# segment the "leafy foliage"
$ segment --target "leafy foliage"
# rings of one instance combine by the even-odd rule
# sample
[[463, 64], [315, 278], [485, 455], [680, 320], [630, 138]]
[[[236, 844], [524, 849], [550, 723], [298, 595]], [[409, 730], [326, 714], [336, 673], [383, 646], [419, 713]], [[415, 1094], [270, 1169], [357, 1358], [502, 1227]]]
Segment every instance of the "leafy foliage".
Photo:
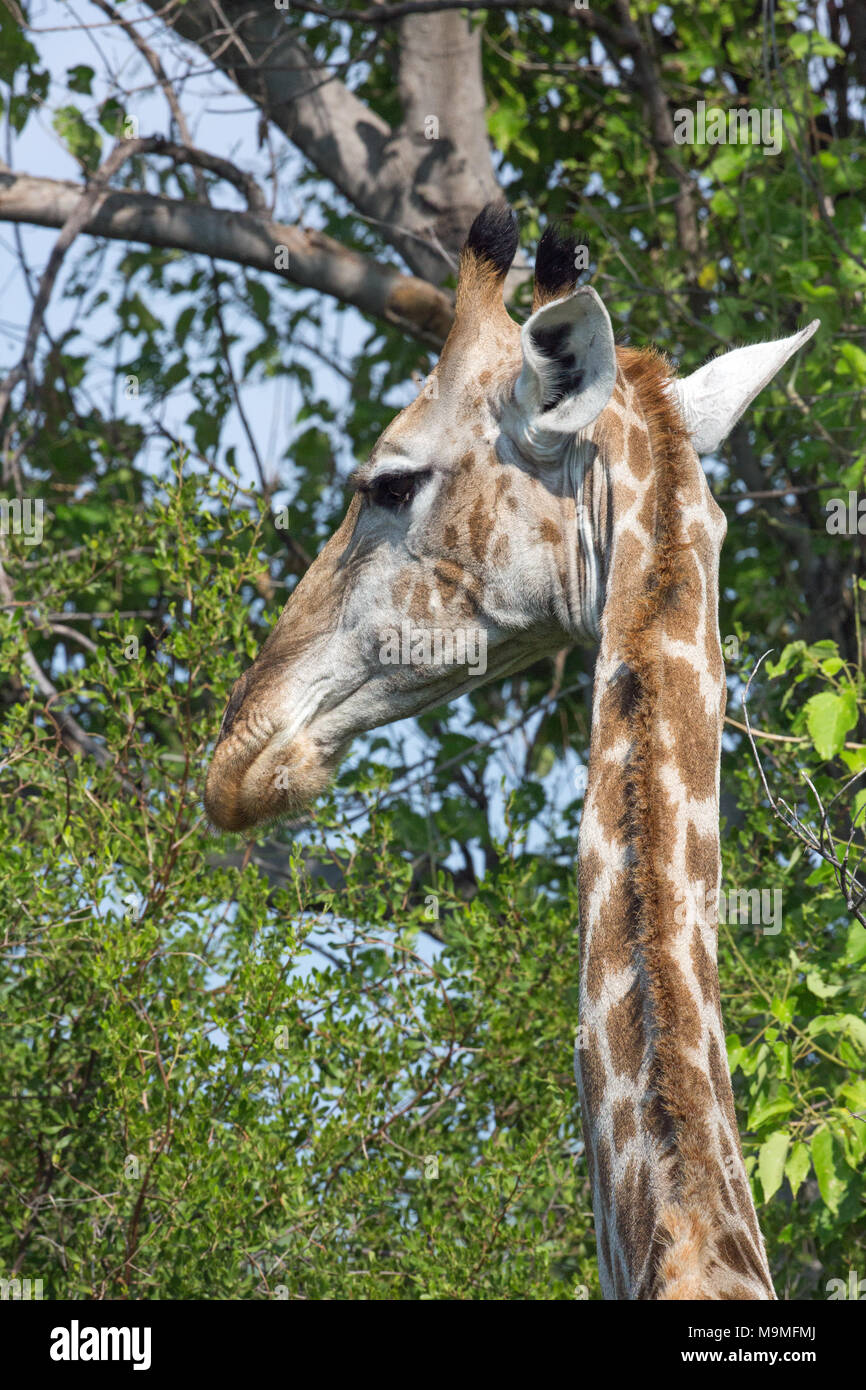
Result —
[[[349, 315], [274, 278], [135, 243], [117, 253], [93, 241], [77, 249], [62, 292], [74, 326], [43, 344], [33, 382], [15, 396], [2, 447], [47, 511], [42, 544], [3, 535], [1, 811], [4, 903], [0, 1266], [43, 1280], [49, 1297], [533, 1298], [599, 1296], [590, 1203], [570, 1064], [577, 1015], [576, 840], [588, 729], [589, 655], [573, 650], [399, 729], [365, 739], [313, 822], [242, 849], [207, 832], [199, 802], [205, 765], [231, 683], [259, 646], [299, 574], [341, 517], [348, 454], [363, 457], [430, 359], [426, 350], [372, 321], [348, 353], [334, 346]], [[855, 111], [861, 62], [853, 45], [819, 32], [813, 4], [780, 0], [768, 50], [758, 8], [735, 0], [682, 0], [663, 8], [642, 1], [631, 9], [655, 39], [667, 106], [783, 107], [787, 137], [777, 158], [751, 145], [673, 146], [661, 161], [626, 61], [560, 11], [489, 12], [483, 19], [489, 132], [498, 150], [500, 178], [530, 240], [553, 218], [585, 231], [592, 281], [608, 303], [621, 339], [659, 344], [690, 370], [720, 346], [783, 334], [817, 315], [823, 324], [806, 357], [759, 398], [710, 477], [730, 524], [722, 568], [722, 622], [732, 704], [722, 774], [725, 817], [723, 887], [768, 897], [760, 922], [720, 926], [720, 975], [740, 1128], [780, 1296], [824, 1297], [827, 1280], [864, 1267], [864, 931], [823, 865], [771, 813], [734, 704], [760, 653], [775, 649], [758, 694], [761, 757], [772, 788], [815, 817], [803, 769], [826, 804], [865, 763], [861, 534], [827, 530], [827, 503], [863, 486], [865, 159]], [[0, 86], [14, 132], [45, 109], [64, 144], [90, 172], [114, 139], [126, 105], [104, 101], [88, 66], [51, 74], [0, 5]], [[277, 380], [292, 391], [278, 483], [291, 505], [291, 540], [272, 524], [274, 496], [238, 484], [237, 395]], [[323, 61], [351, 59], [355, 91], [387, 120], [398, 111], [391, 27], [339, 26], [307, 17], [307, 33]], [[307, 167], [298, 192], [327, 233], [386, 260], [392, 253], [377, 231]], [[199, 196], [188, 173], [130, 160], [120, 179], [179, 199]], [[835, 807], [834, 833], [862, 844], [863, 797], [857, 782]], [[683, 170], [691, 176], [699, 252], [683, 247], [677, 202]], [[164, 408], [183, 402], [181, 453], [165, 438]], [[347, 384], [341, 399], [321, 385], [323, 356]], [[72, 715], [101, 756], [77, 752], [65, 716]], [[30, 655], [58, 693], [36, 681]]]

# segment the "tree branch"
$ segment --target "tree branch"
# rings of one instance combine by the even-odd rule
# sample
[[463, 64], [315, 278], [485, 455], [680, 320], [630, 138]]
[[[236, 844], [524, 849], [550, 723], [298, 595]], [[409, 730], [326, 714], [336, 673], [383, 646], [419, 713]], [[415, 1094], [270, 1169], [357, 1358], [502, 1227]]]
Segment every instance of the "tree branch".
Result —
[[[445, 291], [355, 251], [319, 232], [280, 223], [266, 217], [211, 207], [195, 202], [112, 189], [90, 210], [81, 229], [92, 235], [203, 254], [274, 274], [301, 287], [317, 290], [406, 332], [424, 344], [441, 348], [453, 318], [453, 297]], [[74, 183], [19, 174], [0, 167], [0, 221], [62, 227], [81, 200], [83, 186]], [[288, 268], [275, 266], [277, 247], [287, 248]]]
[[634, 62], [634, 78], [629, 85], [642, 95], [648, 111], [652, 145], [667, 169], [675, 178], [679, 186], [675, 207], [679, 245], [691, 261], [690, 272], [692, 277], [697, 274], [697, 260], [700, 248], [694, 186], [689, 172], [674, 155], [674, 126], [660, 67], [652, 46], [642, 42], [639, 28], [632, 18], [629, 0], [615, 0], [615, 8], [620, 20], [621, 29], [616, 41], [622, 46], [624, 38]]
[[[180, 36], [194, 44], [248, 96], [322, 174], [344, 194], [359, 213], [378, 221], [387, 240], [418, 275], [439, 284], [452, 272], [451, 257], [459, 251], [475, 212], [499, 194], [483, 117], [484, 103], [479, 34], [452, 6], [447, 13], [409, 15], [401, 21], [400, 87], [405, 119], [396, 131], [331, 72], [317, 62], [284, 11], [245, 0], [187, 0], [162, 15], [164, 22]], [[439, 132], [431, 136], [427, 116], [438, 119]], [[145, 0], [156, 11], [158, 0]]]

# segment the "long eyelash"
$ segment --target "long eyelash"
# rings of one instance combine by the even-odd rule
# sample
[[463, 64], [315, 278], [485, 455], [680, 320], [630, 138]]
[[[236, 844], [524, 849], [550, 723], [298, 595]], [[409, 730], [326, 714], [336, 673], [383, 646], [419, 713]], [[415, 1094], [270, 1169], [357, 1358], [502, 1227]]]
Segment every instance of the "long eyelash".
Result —
[[403, 500], [408, 502], [420, 486], [429, 479], [431, 470], [424, 469], [408, 473], [404, 472], [382, 473], [369, 480], [350, 480], [350, 485], [353, 490], [363, 495], [373, 495], [382, 491], [392, 484], [403, 484], [409, 481], [411, 485]]

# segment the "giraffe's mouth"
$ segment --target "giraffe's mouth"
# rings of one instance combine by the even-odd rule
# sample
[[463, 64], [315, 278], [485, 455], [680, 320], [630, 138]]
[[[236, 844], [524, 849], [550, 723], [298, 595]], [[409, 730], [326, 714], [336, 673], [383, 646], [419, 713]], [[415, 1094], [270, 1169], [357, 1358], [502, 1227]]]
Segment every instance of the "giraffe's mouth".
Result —
[[245, 831], [280, 818], [298, 816], [324, 790], [336, 770], [348, 745], [324, 744], [306, 729], [293, 735], [285, 732], [274, 736], [250, 740], [239, 733], [223, 738], [217, 746], [209, 768], [204, 795], [204, 804], [209, 820], [220, 829], [234, 832]]
[[479, 675], [464, 665], [426, 669], [418, 666], [375, 667], [371, 672], [362, 662], [335, 679], [336, 657], [321, 662], [321, 669], [302, 682], [286, 678], [265, 688], [253, 665], [237, 682], [228, 703], [207, 776], [204, 797], [205, 811], [215, 828], [240, 833], [274, 820], [299, 816], [324, 791], [354, 739], [362, 733], [406, 717], [415, 716], [469, 691], [482, 681], [518, 670], [547, 647], [536, 633], [521, 633], [491, 647], [489, 666]]
[[323, 678], [308, 680], [301, 689], [295, 688], [292, 699], [280, 694], [279, 684], [263, 688], [254, 665], [237, 680], [227, 706], [206, 780], [204, 803], [209, 820], [219, 829], [241, 832], [270, 821], [299, 814], [323, 791], [338, 765], [349, 742], [324, 728], [321, 716], [339, 704], [352, 687], [330, 692]]

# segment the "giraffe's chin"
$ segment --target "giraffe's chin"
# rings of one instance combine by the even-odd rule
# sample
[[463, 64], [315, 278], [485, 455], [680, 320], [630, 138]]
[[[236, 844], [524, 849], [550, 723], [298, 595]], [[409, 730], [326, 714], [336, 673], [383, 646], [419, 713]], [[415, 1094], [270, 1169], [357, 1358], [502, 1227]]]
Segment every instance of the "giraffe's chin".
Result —
[[249, 750], [228, 740], [218, 746], [209, 769], [204, 794], [204, 806], [209, 819], [217, 829], [234, 832], [246, 831], [281, 818], [298, 816], [324, 791], [341, 761], [345, 747], [327, 755], [317, 740], [302, 732], [286, 745], [275, 741], [257, 749]]

